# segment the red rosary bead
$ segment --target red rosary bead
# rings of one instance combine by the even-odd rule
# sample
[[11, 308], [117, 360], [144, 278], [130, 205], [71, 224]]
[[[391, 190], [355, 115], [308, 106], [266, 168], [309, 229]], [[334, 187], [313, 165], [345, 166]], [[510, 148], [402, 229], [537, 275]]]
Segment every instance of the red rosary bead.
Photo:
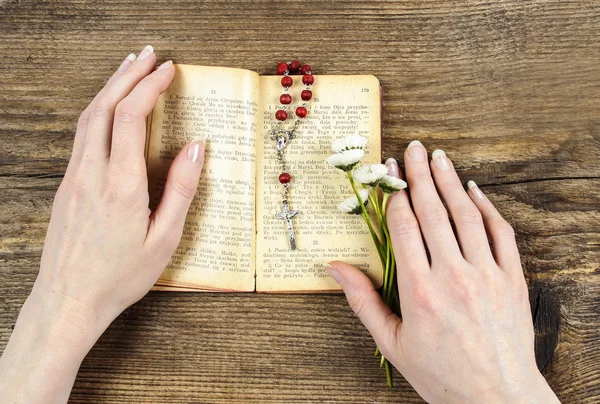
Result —
[[287, 119], [288, 115], [286, 111], [282, 110], [278, 110], [275, 115], [276, 119], [281, 121], [285, 121]]
[[296, 73], [300, 69], [301, 65], [299, 61], [295, 60], [291, 62], [289, 66], [291, 74], [292, 73]]
[[280, 97], [280, 103], [283, 104], [290, 104], [292, 101], [292, 97], [288, 94], [282, 94]]
[[287, 63], [283, 62], [282, 62], [278, 64], [277, 69], [277, 74], [279, 75], [283, 75], [287, 72], [289, 72], [289, 69]]
[[285, 183], [289, 183], [291, 180], [291, 175], [288, 173], [282, 173], [281, 175], [280, 173], [279, 179], [280, 183], [285, 184]]
[[300, 69], [300, 73], [304, 75], [305, 74], [311, 74], [311, 69], [310, 65], [303, 65]]
[[312, 91], [308, 90], [303, 90], [301, 93], [301, 99], [305, 101], [307, 101], [311, 100], [312, 96]]
[[281, 80], [281, 85], [284, 87], [288, 87], [292, 86], [293, 82], [293, 81], [292, 77], [288, 76], [284, 76]]
[[313, 76], [310, 74], [305, 74], [304, 76], [303, 74], [302, 80], [303, 84], [308, 85], [310, 85], [314, 83], [314, 76]]
[[304, 107], [298, 107], [296, 110], [296, 115], [301, 118], [305, 118], [307, 114], [307, 109]]

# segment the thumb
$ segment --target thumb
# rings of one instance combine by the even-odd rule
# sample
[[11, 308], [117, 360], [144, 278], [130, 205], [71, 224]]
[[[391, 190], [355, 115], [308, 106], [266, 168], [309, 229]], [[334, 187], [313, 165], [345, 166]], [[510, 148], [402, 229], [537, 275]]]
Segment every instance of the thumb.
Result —
[[379, 349], [384, 356], [392, 360], [397, 359], [397, 345], [399, 341], [399, 333], [402, 322], [400, 318], [394, 314], [384, 302], [368, 277], [357, 268], [341, 261], [334, 261], [325, 265], [329, 273], [343, 289], [350, 306], [373, 337]]
[[169, 170], [162, 197], [151, 219], [148, 238], [152, 238], [160, 243], [172, 241], [176, 248], [179, 243], [190, 204], [195, 196], [204, 161], [205, 143], [204, 139], [195, 139], [181, 149], [173, 161]]

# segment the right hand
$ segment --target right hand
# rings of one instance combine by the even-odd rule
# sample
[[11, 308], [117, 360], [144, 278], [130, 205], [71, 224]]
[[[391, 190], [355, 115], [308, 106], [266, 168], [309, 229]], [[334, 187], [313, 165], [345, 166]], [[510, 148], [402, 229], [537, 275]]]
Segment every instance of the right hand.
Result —
[[[405, 153], [406, 175], [411, 196], [403, 190], [389, 198], [387, 220], [398, 268], [398, 285], [401, 304], [402, 319], [398, 318], [384, 303], [367, 276], [357, 269], [340, 261], [331, 262], [330, 273], [341, 285], [352, 308], [373, 336], [382, 353], [427, 402], [438, 403], [554, 403], [558, 400], [537, 368], [534, 353], [534, 333], [527, 290], [513, 230], [474, 183], [465, 191], [450, 161], [442, 151], [435, 151], [430, 167], [425, 149], [420, 142], [412, 142]], [[457, 240], [436, 187], [446, 203], [456, 226]], [[397, 162], [390, 158], [386, 163], [392, 175], [400, 176]], [[431, 258], [426, 254], [426, 245]]]

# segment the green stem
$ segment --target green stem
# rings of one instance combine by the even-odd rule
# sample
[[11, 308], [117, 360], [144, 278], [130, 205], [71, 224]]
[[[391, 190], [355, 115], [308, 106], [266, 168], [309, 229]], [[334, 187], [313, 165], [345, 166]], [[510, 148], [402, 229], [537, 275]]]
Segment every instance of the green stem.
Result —
[[386, 217], [387, 213], [386, 208], [387, 200], [390, 194], [384, 193], [382, 204], [382, 213], [384, 220], [384, 224], [383, 231], [388, 243], [388, 247], [391, 252], [390, 260], [391, 259], [390, 267], [392, 271], [390, 278], [389, 276], [390, 286], [389, 291], [390, 295], [388, 296], [389, 306], [390, 308], [394, 307], [398, 310], [392, 310], [398, 314], [400, 314], [400, 310], [399, 297], [397, 287], [394, 288], [397, 276], [397, 264], [396, 262], [391, 239], [387, 225]]
[[387, 384], [389, 388], [392, 388], [393, 386], [392, 375], [390, 366], [388, 361], [386, 359], [385, 364], [385, 365]]
[[390, 194], [384, 193], [382, 200], [381, 213], [382, 211], [382, 217], [385, 224], [386, 216], [386, 210], [387, 200]]
[[389, 244], [386, 239], [385, 253], [386, 255], [384, 270], [383, 288], [382, 297], [384, 301], [385, 304], [389, 306], [388, 299], [387, 301], [387, 297], [389, 294], [389, 290], [390, 262], [390, 253]]
[[390, 262], [390, 275], [388, 279], [389, 284], [388, 285], [388, 294], [386, 302], [390, 308], [392, 304], [391, 300], [393, 288], [395, 280], [395, 275], [396, 269], [395, 260], [391, 246], [391, 243], [388, 239], [388, 249], [391, 253]]
[[[387, 228], [383, 214], [384, 213], [383, 206], [380, 210], [377, 189], [375, 188], [372, 193], [369, 193], [369, 202], [373, 205], [379, 221], [380, 229], [384, 230], [385, 255], [383, 290], [382, 296], [389, 296], [383, 300], [390, 307], [389, 295], [390, 297], [390, 286], [393, 284], [390, 281], [391, 257], [393, 253], [391, 250], [391, 245], [389, 241], [389, 236], [385, 235], [385, 231]], [[384, 194], [384, 202], [386, 202], [386, 194]]]
[[379, 221], [380, 227], [382, 226], [382, 222], [383, 220], [381, 212], [379, 206], [379, 202], [377, 192], [377, 188], [373, 188], [373, 193], [369, 192], [369, 199], [370, 203], [374, 206], [374, 209]]
[[382, 229], [384, 233], [384, 237], [386, 244], [386, 250], [387, 254], [386, 259], [387, 269], [389, 269], [389, 274], [386, 278], [386, 282], [387, 282], [384, 286], [384, 301], [387, 305], [391, 307], [391, 301], [390, 301], [394, 283], [395, 265], [395, 259], [392, 246], [391, 239], [387, 226], [386, 215], [387, 214], [386, 210], [387, 200], [390, 194], [384, 193], [381, 212], [383, 217], [382, 220]]
[[385, 304], [389, 306], [389, 303], [387, 297], [389, 294], [389, 288], [390, 266], [390, 252], [389, 243], [386, 239], [386, 245], [385, 252], [386, 256], [384, 269], [383, 290], [382, 297], [384, 301]]
[[369, 193], [369, 199], [372, 205], [375, 206], [375, 211], [378, 217], [380, 228], [383, 229], [385, 222], [385, 206], [387, 199], [387, 194], [384, 193], [383, 200], [381, 206], [379, 203], [379, 198], [378, 189], [372, 187], [373, 193]]
[[361, 206], [362, 214], [363, 218], [367, 224], [372, 237], [375, 244], [380, 257], [380, 259], [383, 265], [385, 264], [382, 244], [379, 238], [372, 225], [370, 218], [362, 201], [354, 180], [351, 171], [347, 171], [347, 176], [358, 200]]
[[383, 267], [384, 263], [384, 256], [383, 247], [379, 238], [372, 225], [369, 215], [363, 212], [362, 216], [364, 220], [367, 224], [372, 238], [374, 243], [376, 246], [382, 265]]
[[386, 239], [387, 244], [388, 258], [387, 256], [389, 274], [388, 278], [387, 293], [386, 299], [385, 301], [388, 306], [391, 307], [391, 292], [393, 291], [394, 279], [395, 270], [394, 263], [394, 257], [391, 242], [388, 237], [387, 241]]
[[[386, 219], [386, 205], [389, 194], [384, 193], [381, 208], [380, 207], [376, 188], [373, 195], [370, 191], [368, 197], [378, 218], [379, 224], [383, 232], [383, 242], [379, 238], [373, 227], [369, 216], [363, 203], [361, 203], [361, 207], [362, 215], [369, 228], [370, 233], [377, 248], [384, 270], [383, 293], [383, 299], [386, 305], [391, 308], [397, 298], [397, 292], [394, 288], [395, 272], [395, 260], [391, 240], [387, 226]], [[382, 354], [380, 360], [380, 366], [385, 367], [386, 377], [388, 387], [393, 387], [392, 374], [389, 362]], [[346, 173], [356, 196], [360, 203], [361, 199], [351, 172]], [[375, 351], [375, 356], [380, 355], [380, 351], [378, 346]]]

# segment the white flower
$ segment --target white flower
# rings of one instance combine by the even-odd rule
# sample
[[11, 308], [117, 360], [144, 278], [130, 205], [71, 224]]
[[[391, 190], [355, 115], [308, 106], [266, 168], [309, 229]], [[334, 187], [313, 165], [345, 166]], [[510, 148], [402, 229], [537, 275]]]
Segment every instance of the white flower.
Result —
[[354, 149], [350, 150], [346, 150], [335, 154], [327, 158], [327, 163], [335, 167], [344, 171], [349, 171], [356, 166], [364, 155], [364, 150], [360, 149]]
[[337, 153], [342, 152], [346, 150], [360, 149], [364, 149], [367, 142], [367, 138], [362, 136], [356, 135], [352, 135], [346, 137], [335, 140], [332, 144], [332, 150]]
[[[358, 199], [355, 195], [345, 200], [338, 205], [338, 209], [346, 213], [353, 214], [361, 214], [362, 212], [361, 204]], [[368, 203], [368, 198], [369, 194], [367, 188], [359, 191], [360, 198], [363, 205], [366, 206]]]
[[355, 180], [360, 183], [373, 187], [380, 181], [382, 177], [388, 174], [388, 169], [386, 165], [382, 164], [370, 164], [355, 169], [352, 174]]
[[384, 193], [391, 194], [407, 187], [407, 183], [404, 181], [398, 178], [387, 175], [384, 175], [379, 182], [379, 186]]

